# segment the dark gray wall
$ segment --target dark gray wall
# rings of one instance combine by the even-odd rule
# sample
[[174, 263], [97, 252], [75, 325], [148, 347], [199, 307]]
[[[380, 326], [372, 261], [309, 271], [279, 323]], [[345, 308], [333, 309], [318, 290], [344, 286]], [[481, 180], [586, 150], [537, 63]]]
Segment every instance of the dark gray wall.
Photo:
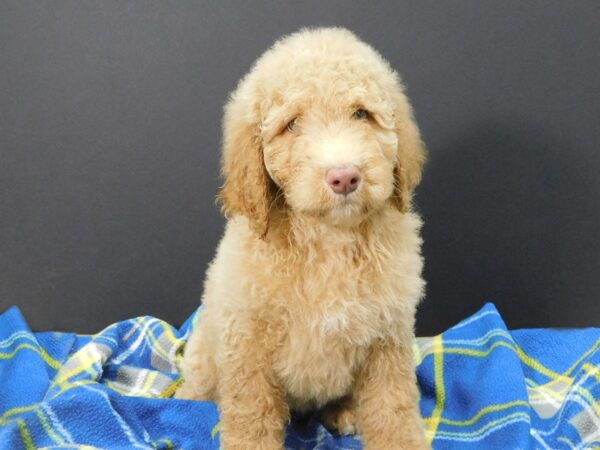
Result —
[[113, 321], [148, 313], [178, 324], [192, 312], [200, 296], [204, 271], [220, 236], [223, 223], [215, 206], [222, 103], [255, 58], [280, 36], [306, 25], [341, 25], [349, 27], [381, 51], [403, 75], [431, 156], [416, 202], [426, 221], [424, 231], [428, 296], [419, 314], [419, 334], [434, 334], [478, 309], [485, 300], [495, 301], [511, 327], [600, 325], [600, 153], [597, 149], [600, 138], [600, 2], [503, 1], [251, 2], [52, 1], [2, 1], [0, 5], [0, 310], [14, 303], [20, 306], [34, 329], [61, 329], [92, 333]]

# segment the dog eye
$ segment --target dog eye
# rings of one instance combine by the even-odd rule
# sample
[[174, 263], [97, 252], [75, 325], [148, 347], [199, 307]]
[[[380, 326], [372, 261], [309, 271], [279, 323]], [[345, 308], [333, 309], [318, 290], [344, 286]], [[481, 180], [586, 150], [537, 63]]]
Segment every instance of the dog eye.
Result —
[[291, 133], [296, 133], [297, 129], [296, 117], [288, 123], [285, 130]]
[[368, 119], [370, 115], [368, 111], [364, 109], [357, 109], [352, 115], [352, 116], [354, 119], [363, 120]]

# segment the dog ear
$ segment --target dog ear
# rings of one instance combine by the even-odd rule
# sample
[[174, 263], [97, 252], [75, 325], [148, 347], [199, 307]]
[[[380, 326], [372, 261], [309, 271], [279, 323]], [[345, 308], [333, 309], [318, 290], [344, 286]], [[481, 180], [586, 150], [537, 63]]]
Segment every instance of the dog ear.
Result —
[[246, 104], [234, 94], [226, 105], [223, 123], [223, 148], [221, 173], [224, 183], [219, 194], [219, 199], [222, 205], [222, 211], [227, 218], [237, 214], [245, 216], [248, 220], [250, 226], [263, 239], [267, 234], [269, 222], [269, 211], [274, 197], [273, 192], [273, 183], [268, 174], [265, 167], [259, 124], [252, 120]]
[[401, 212], [406, 212], [410, 209], [412, 196], [412, 192], [421, 180], [422, 170], [427, 157], [426, 148], [421, 138], [418, 127], [413, 117], [412, 109], [406, 97], [401, 90], [397, 94], [395, 103], [396, 107], [395, 114], [395, 126], [398, 139], [398, 148], [396, 164], [394, 171], [395, 179], [395, 191], [393, 195], [394, 202]]

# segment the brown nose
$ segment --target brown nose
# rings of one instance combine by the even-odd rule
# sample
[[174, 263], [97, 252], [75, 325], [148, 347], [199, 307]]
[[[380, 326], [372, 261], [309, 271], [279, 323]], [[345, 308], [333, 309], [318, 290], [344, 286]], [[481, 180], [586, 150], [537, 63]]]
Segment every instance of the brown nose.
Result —
[[359, 186], [361, 179], [360, 171], [356, 166], [352, 165], [347, 166], [333, 167], [326, 172], [326, 180], [330, 187], [337, 194], [348, 194], [355, 191]]

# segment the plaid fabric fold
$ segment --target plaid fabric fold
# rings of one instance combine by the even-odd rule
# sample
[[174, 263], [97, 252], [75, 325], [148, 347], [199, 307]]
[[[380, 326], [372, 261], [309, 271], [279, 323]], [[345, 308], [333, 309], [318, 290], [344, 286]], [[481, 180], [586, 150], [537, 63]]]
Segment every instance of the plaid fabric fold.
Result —
[[[0, 316], [0, 449], [70, 448], [219, 449], [219, 427], [218, 407], [212, 403], [170, 399], [181, 380], [178, 368], [186, 340], [200, 311], [195, 312], [179, 330], [153, 317], [141, 317], [115, 323], [94, 336], [79, 336], [72, 333], [32, 333], [17, 307], [12, 307]], [[482, 310], [437, 337], [417, 339], [414, 345], [425, 432], [434, 449], [600, 449], [600, 329], [556, 330], [540, 329], [509, 331], [494, 306], [488, 303]], [[290, 423], [286, 438], [286, 449], [322, 450], [361, 449], [362, 445], [358, 437], [331, 434], [315, 420]]]

